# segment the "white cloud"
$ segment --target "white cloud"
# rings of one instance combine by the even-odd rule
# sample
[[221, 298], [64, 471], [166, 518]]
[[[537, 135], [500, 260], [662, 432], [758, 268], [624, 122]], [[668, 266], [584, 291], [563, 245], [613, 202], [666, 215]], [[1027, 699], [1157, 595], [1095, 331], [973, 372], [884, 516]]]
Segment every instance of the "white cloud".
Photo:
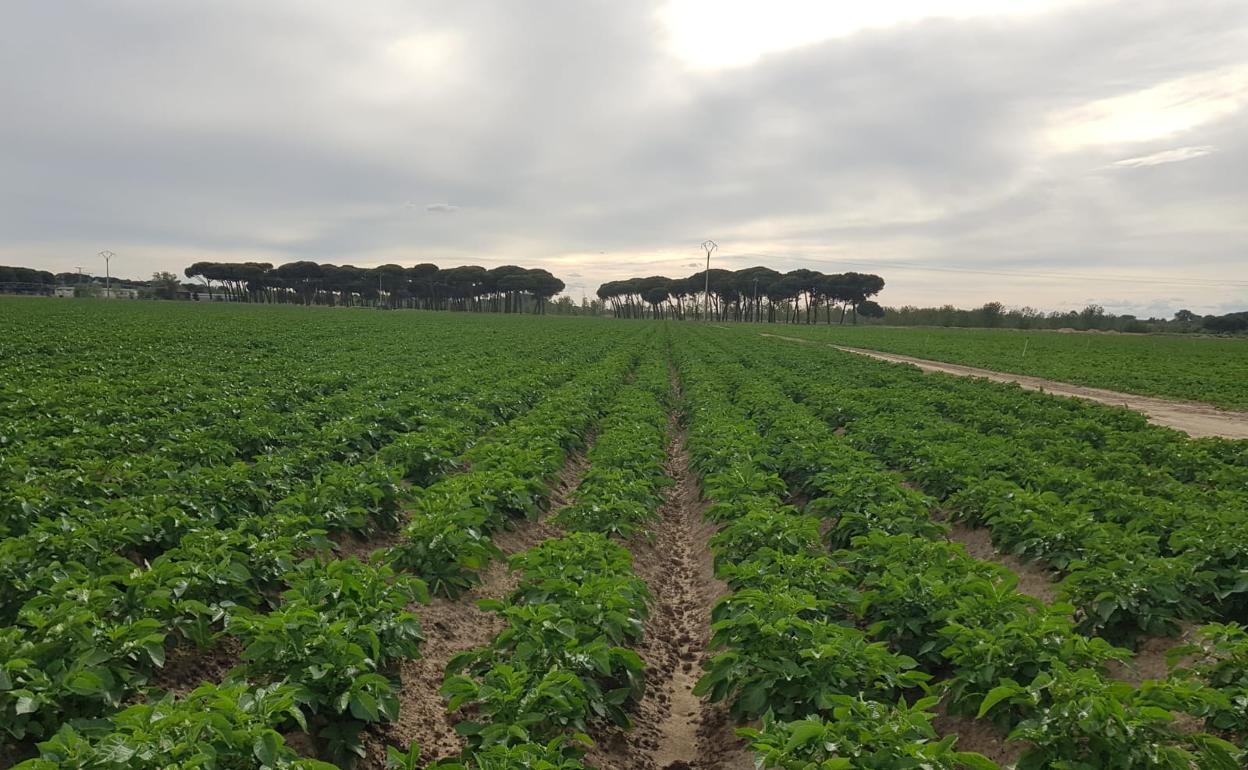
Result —
[[1102, 99], [1059, 112], [1052, 118], [1049, 139], [1058, 150], [1072, 150], [1095, 145], [1117, 145], [1150, 141], [1176, 136], [1238, 112], [1248, 105], [1248, 66], [1236, 65], [1172, 79], [1144, 88]]
[[1112, 166], [1135, 168], [1153, 166], [1190, 160], [1202, 157], [1216, 152], [1217, 148], [1209, 145], [1182, 147], [1157, 152], [1146, 155], [1115, 161]]

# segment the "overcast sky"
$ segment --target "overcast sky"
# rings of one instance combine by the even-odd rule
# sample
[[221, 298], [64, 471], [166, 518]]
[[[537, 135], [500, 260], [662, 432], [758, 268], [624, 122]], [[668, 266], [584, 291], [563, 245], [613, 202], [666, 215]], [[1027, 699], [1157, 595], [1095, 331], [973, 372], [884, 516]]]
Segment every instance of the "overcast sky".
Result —
[[651, 274], [685, 275], [701, 268], [703, 239], [718, 240], [715, 265], [871, 271], [886, 277], [883, 304], [981, 304], [989, 299], [1050, 309], [1101, 303], [1113, 311], [1168, 315], [1183, 306], [1202, 312], [1248, 309], [1248, 3], [1243, 0], [876, 0], [871, 3], [699, 0], [629, 1], [190, 0], [4, 0], [0, 10], [0, 264], [104, 271], [96, 251], [113, 250], [113, 272], [136, 278], [200, 260], [352, 263], [522, 264], [549, 268], [578, 296], [605, 280]]

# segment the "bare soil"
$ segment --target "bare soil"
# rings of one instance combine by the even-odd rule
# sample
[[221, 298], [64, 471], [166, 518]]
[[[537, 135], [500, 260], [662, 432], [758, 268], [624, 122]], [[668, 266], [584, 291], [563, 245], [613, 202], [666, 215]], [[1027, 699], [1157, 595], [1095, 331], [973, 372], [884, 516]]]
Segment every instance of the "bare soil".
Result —
[[945, 714], [945, 706], [942, 702], [935, 708], [938, 715], [932, 725], [941, 737], [956, 735], [957, 739], [955, 746], [956, 750], [981, 753], [1005, 768], [1013, 767], [1028, 747], [1028, 743], [1019, 741], [1012, 742], [1006, 741], [1006, 733], [987, 720], [979, 720], [971, 717]]
[[242, 646], [234, 636], [222, 635], [213, 647], [201, 650], [192, 643], [179, 639], [173, 647], [167, 650], [165, 664], [149, 682], [150, 686], [173, 693], [179, 697], [184, 697], [203, 683], [221, 683], [229, 671], [238, 666], [241, 661]]
[[[1180, 635], [1173, 637], [1151, 637], [1140, 642], [1131, 661], [1127, 665], [1111, 662], [1109, 666], [1109, 674], [1112, 678], [1127, 682], [1137, 687], [1146, 680], [1165, 679], [1170, 671], [1167, 658], [1169, 651], [1175, 647], [1192, 641], [1198, 628], [1197, 624], [1185, 623], [1181, 626]], [[1184, 657], [1175, 663], [1179, 665], [1191, 662], [1190, 658]]]
[[711, 607], [728, 591], [722, 582], [714, 579], [708, 541], [715, 528], [701, 518], [705, 507], [696, 478], [689, 470], [689, 457], [674, 421], [666, 468], [675, 483], [668, 487], [652, 538], [635, 538], [627, 544], [634, 556], [634, 568], [648, 585], [655, 600], [639, 652], [647, 665], [647, 690], [635, 713], [633, 729], [596, 731], [597, 745], [586, 758], [586, 764], [604, 770], [732, 770], [753, 768], [752, 756], [746, 751], [724, 709], [692, 694], [707, 658]]
[[373, 554], [377, 551], [391, 547], [402, 541], [403, 537], [402, 530], [404, 525], [400, 525], [395, 531], [385, 532], [380, 532], [368, 538], [361, 538], [353, 533], [345, 532], [331, 534], [330, 538], [335, 546], [334, 557], [339, 558], [355, 558], [364, 562], [370, 561]]
[[[366, 756], [356, 765], [361, 770], [378, 770], [386, 766], [386, 745], [393, 745], [405, 751], [414, 741], [420, 744], [422, 761], [427, 762], [454, 756], [464, 748], [464, 742], [454, 730], [455, 720], [447, 713], [446, 702], [439, 693], [449, 660], [459, 653], [488, 644], [505, 626], [500, 617], [477, 607], [476, 601], [502, 598], [515, 588], [518, 579], [505, 562], [495, 561], [482, 573], [480, 584], [456, 600], [437, 597], [428, 605], [414, 605], [411, 609], [420, 616], [426, 637], [421, 658], [403, 661], [400, 667], [399, 718], [396, 722], [372, 727], [365, 737]], [[508, 556], [524, 551], [546, 540], [561, 536], [562, 532], [549, 522], [550, 517], [569, 503], [588, 466], [584, 452], [576, 452], [568, 458], [550, 497], [551, 507], [540, 519], [520, 523], [516, 528], [495, 534], [492, 541]]]
[[1056, 574], [1035, 562], [1025, 562], [1012, 555], [1002, 553], [993, 545], [988, 529], [972, 528], [959, 523], [954, 523], [948, 539], [963, 545], [968, 556], [983, 561], [990, 561], [1006, 567], [1019, 576], [1017, 591], [1050, 604], [1056, 600]]

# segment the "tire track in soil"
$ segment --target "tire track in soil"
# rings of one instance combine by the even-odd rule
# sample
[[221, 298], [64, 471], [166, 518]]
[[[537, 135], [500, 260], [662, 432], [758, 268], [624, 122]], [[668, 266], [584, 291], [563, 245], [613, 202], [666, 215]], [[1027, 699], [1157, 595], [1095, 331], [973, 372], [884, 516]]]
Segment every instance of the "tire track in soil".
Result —
[[692, 692], [708, 657], [711, 607], [728, 591], [725, 585], [713, 577], [712, 555], [706, 542], [717, 528], [703, 519], [704, 504], [696, 477], [691, 472], [684, 438], [674, 418], [670, 421], [667, 471], [673, 482], [664, 492], [665, 500], [651, 538], [635, 537], [626, 544], [634, 556], [634, 569], [650, 588], [654, 601], [638, 653], [646, 663], [647, 689], [633, 716], [634, 724], [630, 731], [612, 727], [594, 731], [597, 744], [585, 758], [586, 765], [605, 770], [753, 770], [752, 756], [733, 732], [735, 727], [722, 704], [710, 704]]
[[[421, 745], [422, 764], [457, 755], [465, 747], [462, 739], [455, 733], [453, 716], [447, 713], [445, 701], [439, 693], [449, 660], [461, 652], [488, 644], [505, 626], [500, 617], [475, 606], [479, 599], [501, 599], [516, 587], [519, 578], [510, 571], [505, 561], [496, 560], [481, 574], [481, 583], [457, 599], [435, 597], [429, 605], [415, 604], [410, 609], [420, 617], [426, 640], [422, 646], [420, 658], [405, 660], [400, 664], [399, 717], [395, 722], [370, 727], [364, 737], [366, 754], [355, 766], [360, 770], [380, 770], [386, 767], [386, 745], [392, 745], [405, 750], [414, 741]], [[498, 533], [491, 539], [508, 556], [522, 552], [544, 541], [562, 536], [563, 532], [549, 522], [550, 517], [568, 504], [589, 465], [583, 449], [569, 456], [553, 494], [549, 510], [536, 520], [522, 522], [514, 529]]]

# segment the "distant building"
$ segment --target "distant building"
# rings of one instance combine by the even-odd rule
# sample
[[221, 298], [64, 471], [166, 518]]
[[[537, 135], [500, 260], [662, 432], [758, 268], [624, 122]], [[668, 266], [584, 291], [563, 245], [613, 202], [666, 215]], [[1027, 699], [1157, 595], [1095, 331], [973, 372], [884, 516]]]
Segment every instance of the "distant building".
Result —
[[140, 299], [140, 291], [138, 287], [122, 285], [114, 285], [107, 288], [103, 283], [96, 281], [83, 284], [55, 286], [53, 290], [53, 296], [60, 298], [72, 298], [76, 296], [83, 296], [93, 298], [120, 299]]

